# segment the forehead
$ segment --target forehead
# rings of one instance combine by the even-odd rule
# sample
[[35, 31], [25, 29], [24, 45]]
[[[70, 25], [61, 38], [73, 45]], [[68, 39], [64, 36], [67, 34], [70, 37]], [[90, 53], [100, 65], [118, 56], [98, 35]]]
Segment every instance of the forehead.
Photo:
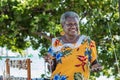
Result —
[[79, 21], [77, 18], [73, 17], [70, 17], [66, 18], [65, 24], [66, 23], [78, 23]]

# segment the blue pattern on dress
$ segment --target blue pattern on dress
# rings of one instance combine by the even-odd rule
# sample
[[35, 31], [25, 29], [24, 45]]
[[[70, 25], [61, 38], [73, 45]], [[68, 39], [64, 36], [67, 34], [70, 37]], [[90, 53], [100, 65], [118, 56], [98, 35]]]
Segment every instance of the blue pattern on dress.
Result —
[[91, 56], [91, 51], [87, 48], [86, 47], [85, 55], [88, 55], [88, 60], [90, 61], [92, 57]]

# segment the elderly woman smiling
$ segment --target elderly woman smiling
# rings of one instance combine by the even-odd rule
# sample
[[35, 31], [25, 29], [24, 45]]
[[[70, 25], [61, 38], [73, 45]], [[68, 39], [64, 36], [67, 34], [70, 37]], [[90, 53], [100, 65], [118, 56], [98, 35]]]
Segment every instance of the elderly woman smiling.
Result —
[[90, 71], [90, 67], [92, 71], [98, 71], [102, 69], [101, 65], [97, 63], [97, 55], [95, 42], [88, 37], [89, 36], [82, 35], [80, 34], [79, 27], [79, 16], [75, 12], [69, 11], [62, 14], [60, 21], [62, 27], [65, 34], [60, 37], [54, 38], [52, 40], [52, 44], [48, 51], [48, 55], [45, 58], [46, 62], [48, 62], [50, 66], [47, 68], [52, 71], [51, 80], [87, 80], [89, 79]]

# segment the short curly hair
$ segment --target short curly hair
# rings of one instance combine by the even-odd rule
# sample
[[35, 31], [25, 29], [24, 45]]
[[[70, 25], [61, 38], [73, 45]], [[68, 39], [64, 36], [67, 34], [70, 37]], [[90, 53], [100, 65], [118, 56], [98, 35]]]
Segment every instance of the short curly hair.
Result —
[[80, 21], [79, 16], [78, 14], [72, 11], [68, 11], [66, 12], [61, 15], [60, 22], [62, 24], [65, 22], [68, 17], [72, 17], [78, 19], [76, 20]]

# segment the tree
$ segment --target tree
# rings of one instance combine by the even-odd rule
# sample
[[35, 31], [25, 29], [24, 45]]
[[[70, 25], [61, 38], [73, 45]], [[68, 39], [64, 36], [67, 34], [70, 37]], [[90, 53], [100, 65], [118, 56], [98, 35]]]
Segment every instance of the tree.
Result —
[[[59, 36], [62, 29], [60, 26], [59, 18], [60, 20], [60, 15], [66, 11], [74, 11], [78, 13], [80, 17], [80, 29], [82, 34], [85, 34], [89, 36], [94, 40], [96, 41], [96, 43], [98, 51], [99, 60], [104, 67], [104, 70], [101, 72], [105, 75], [109, 77], [109, 76], [114, 75], [116, 79], [117, 80], [118, 76], [118, 70], [117, 66], [120, 66], [120, 53], [120, 44], [120, 21], [119, 16], [120, 14], [118, 10], [119, 4], [118, 5], [118, 0], [71, 0], [1, 0], [0, 9], [0, 46], [2, 47], [6, 47], [11, 50], [14, 51], [22, 53], [22, 50], [24, 50], [30, 46], [32, 46], [34, 50], [35, 49], [39, 49], [40, 51], [40, 56], [43, 56], [47, 50], [50, 45], [51, 39], [52, 37]], [[100, 74], [96, 73], [98, 74], [94, 74], [94, 75], [99, 76]], [[118, 61], [118, 65], [116, 65], [116, 60]]]

